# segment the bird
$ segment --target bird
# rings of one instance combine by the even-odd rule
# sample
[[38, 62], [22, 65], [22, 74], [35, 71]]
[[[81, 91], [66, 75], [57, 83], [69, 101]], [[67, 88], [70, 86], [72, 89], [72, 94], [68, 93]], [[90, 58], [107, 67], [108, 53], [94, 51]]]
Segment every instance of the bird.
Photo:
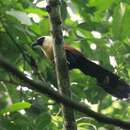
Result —
[[[96, 78], [97, 84], [97, 86], [99, 86], [105, 90], [106, 92], [119, 99], [129, 98], [130, 94], [130, 85], [127, 83], [117, 75], [116, 74], [93, 62], [89, 59], [84, 56], [80, 51], [72, 47], [67, 44], [64, 44], [64, 48], [66, 56], [67, 63], [69, 70], [75, 69], [79, 69], [80, 71], [86, 75], [88, 75], [92, 77]], [[54, 62], [53, 47], [53, 40], [52, 36], [42, 36], [38, 38], [37, 38], [33, 44], [32, 45], [33, 49], [36, 46], [40, 46], [41, 49], [46, 57], [53, 62]]]

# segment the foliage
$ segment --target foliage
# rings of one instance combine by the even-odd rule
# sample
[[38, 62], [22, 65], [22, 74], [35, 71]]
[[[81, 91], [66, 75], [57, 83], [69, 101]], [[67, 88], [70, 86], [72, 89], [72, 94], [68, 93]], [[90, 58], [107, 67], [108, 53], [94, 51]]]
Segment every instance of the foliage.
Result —
[[[120, 0], [108, 0], [110, 1], [98, 0], [62, 0], [62, 5], [61, 9], [63, 24], [65, 42], [76, 48], [81, 50], [88, 58], [99, 63], [106, 68], [118, 74], [122, 78], [128, 82], [130, 77], [130, 38], [129, 40], [130, 32], [130, 2], [127, 0], [124, 1]], [[43, 9], [36, 6], [40, 1], [34, 2], [30, 0], [8, 0], [4, 1], [0, 0], [0, 7], [0, 53], [10, 60], [10, 62], [26, 74], [29, 78], [33, 78], [35, 80], [42, 80], [42, 76], [53, 85], [56, 86], [56, 81], [54, 68], [49, 61], [46, 60], [39, 49], [32, 50], [31, 45], [36, 38], [42, 35], [49, 35], [50, 33], [49, 21], [47, 12]], [[35, 130], [57, 130], [62, 128], [63, 119], [61, 115], [61, 111], [60, 106], [50, 99], [45, 96], [33, 91], [27, 89], [25, 85], [9, 73], [7, 73], [0, 68], [0, 130]], [[103, 113], [107, 115], [125, 120], [129, 120], [130, 112], [130, 108], [129, 101], [120, 101], [108, 94], [104, 92], [101, 88], [96, 85], [95, 79], [84, 75], [78, 70], [74, 70], [70, 72], [71, 87], [73, 99], [85, 103], [94, 110]], [[80, 113], [76, 113], [76, 118], [79, 130], [84, 130], [88, 129], [92, 130], [99, 129], [97, 130], [105, 129], [113, 130], [120, 129], [109, 125], [99, 123], [90, 118], [86, 117]]]

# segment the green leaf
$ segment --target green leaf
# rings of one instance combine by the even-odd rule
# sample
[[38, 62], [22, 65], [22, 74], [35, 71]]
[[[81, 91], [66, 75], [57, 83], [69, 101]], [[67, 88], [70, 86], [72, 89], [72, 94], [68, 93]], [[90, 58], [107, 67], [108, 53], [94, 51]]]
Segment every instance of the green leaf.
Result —
[[13, 112], [18, 111], [22, 109], [30, 108], [31, 104], [27, 102], [17, 102], [19, 103], [15, 103], [9, 106], [8, 106], [0, 111], [0, 115], [4, 115], [2, 114], [9, 112]]
[[42, 10], [43, 9], [29, 7], [29, 9], [28, 7], [25, 11], [28, 13], [32, 13], [42, 16], [48, 16], [48, 13], [46, 11]]
[[126, 39], [124, 38], [129, 37], [130, 33], [130, 24], [129, 26], [130, 22], [130, 7], [127, 5], [123, 3], [122, 3], [115, 9], [113, 19], [112, 30], [115, 37], [115, 38], [120, 39]]
[[99, 10], [103, 10], [102, 11], [107, 9], [111, 6], [114, 1], [115, 0], [108, 0], [110, 1], [106, 0], [90, 0], [89, 2], [90, 6], [96, 6]]
[[21, 11], [15, 10], [12, 9], [12, 10], [6, 12], [7, 14], [13, 16], [18, 19], [21, 23], [22, 24], [31, 25], [32, 23], [30, 19], [26, 13]]
[[51, 116], [46, 112], [43, 112], [43, 113], [39, 115], [36, 119], [36, 124], [35, 124], [37, 128], [37, 129], [41, 130], [45, 130], [43, 129], [49, 125], [51, 120]]

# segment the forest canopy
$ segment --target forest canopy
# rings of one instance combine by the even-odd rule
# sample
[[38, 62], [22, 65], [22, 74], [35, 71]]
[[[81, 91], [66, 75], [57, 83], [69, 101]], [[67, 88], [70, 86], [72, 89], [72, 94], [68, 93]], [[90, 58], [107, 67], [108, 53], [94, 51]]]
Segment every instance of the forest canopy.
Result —
[[[61, 12], [64, 41], [71, 46], [79, 50], [89, 59], [118, 75], [127, 82], [130, 83], [130, 0], [121, 1], [123, 0], [111, 0], [107, 1], [103, 0], [61, 0]], [[48, 13], [45, 8], [47, 4], [45, 0], [0, 0], [0, 54], [2, 55], [12, 64], [29, 78], [38, 81], [42, 81], [42, 76], [57, 90], [54, 86], [57, 86], [56, 80], [55, 69], [54, 65], [50, 61], [46, 59], [42, 52], [39, 48], [32, 49], [32, 43], [39, 37], [45, 35], [51, 35], [50, 24]], [[62, 129], [63, 119], [61, 112], [61, 107], [55, 101], [44, 95], [27, 88], [25, 84], [21, 82], [18, 78], [14, 77], [10, 72], [6, 72], [4, 69], [0, 68], [0, 129], [3, 130], [56, 130]], [[119, 100], [106, 92], [96, 84], [95, 78], [85, 75], [77, 69], [76, 69], [69, 72], [72, 95], [72, 99], [86, 104], [93, 110], [114, 118], [116, 118], [127, 121], [130, 121], [130, 109], [129, 100]], [[76, 119], [78, 130], [119, 130], [120, 128], [110, 125], [100, 123], [95, 120], [80, 113], [76, 112]]]

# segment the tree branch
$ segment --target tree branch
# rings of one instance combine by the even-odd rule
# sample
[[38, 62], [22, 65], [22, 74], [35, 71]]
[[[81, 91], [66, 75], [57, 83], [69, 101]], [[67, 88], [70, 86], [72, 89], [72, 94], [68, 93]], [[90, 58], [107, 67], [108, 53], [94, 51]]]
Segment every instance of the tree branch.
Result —
[[130, 122], [123, 121], [118, 119], [114, 119], [109, 117], [106, 117], [105, 115], [95, 112], [90, 109], [85, 105], [71, 100], [66, 97], [65, 97], [57, 92], [51, 89], [50, 83], [49, 85], [47, 82], [44, 82], [40, 83], [27, 78], [23, 73], [18, 70], [8, 62], [0, 55], [0, 66], [6, 71], [11, 73], [15, 76], [21, 80], [25, 83], [26, 83], [28, 88], [34, 90], [35, 90], [43, 94], [45, 94], [49, 97], [56, 101], [56, 102], [61, 103], [67, 106], [76, 110], [85, 114], [90, 117], [91, 117], [100, 122], [110, 124], [121, 127], [121, 128], [130, 129]]
[[[48, 11], [50, 18], [50, 22], [52, 27], [52, 33], [54, 41], [53, 47], [54, 53], [54, 57], [56, 69], [57, 79], [58, 87], [61, 94], [66, 96], [67, 97], [71, 99], [71, 95], [70, 84], [69, 79], [68, 68], [66, 60], [65, 52], [63, 46], [64, 42], [62, 32], [62, 28], [61, 24], [62, 24], [61, 20], [60, 11], [60, 5], [59, 7], [60, 1], [58, 0], [48, 0]], [[62, 107], [62, 111], [64, 119], [64, 126], [65, 130], [77, 130], [76, 122], [75, 119], [74, 114], [74, 110], [69, 108], [69, 107], [63, 105]]]

